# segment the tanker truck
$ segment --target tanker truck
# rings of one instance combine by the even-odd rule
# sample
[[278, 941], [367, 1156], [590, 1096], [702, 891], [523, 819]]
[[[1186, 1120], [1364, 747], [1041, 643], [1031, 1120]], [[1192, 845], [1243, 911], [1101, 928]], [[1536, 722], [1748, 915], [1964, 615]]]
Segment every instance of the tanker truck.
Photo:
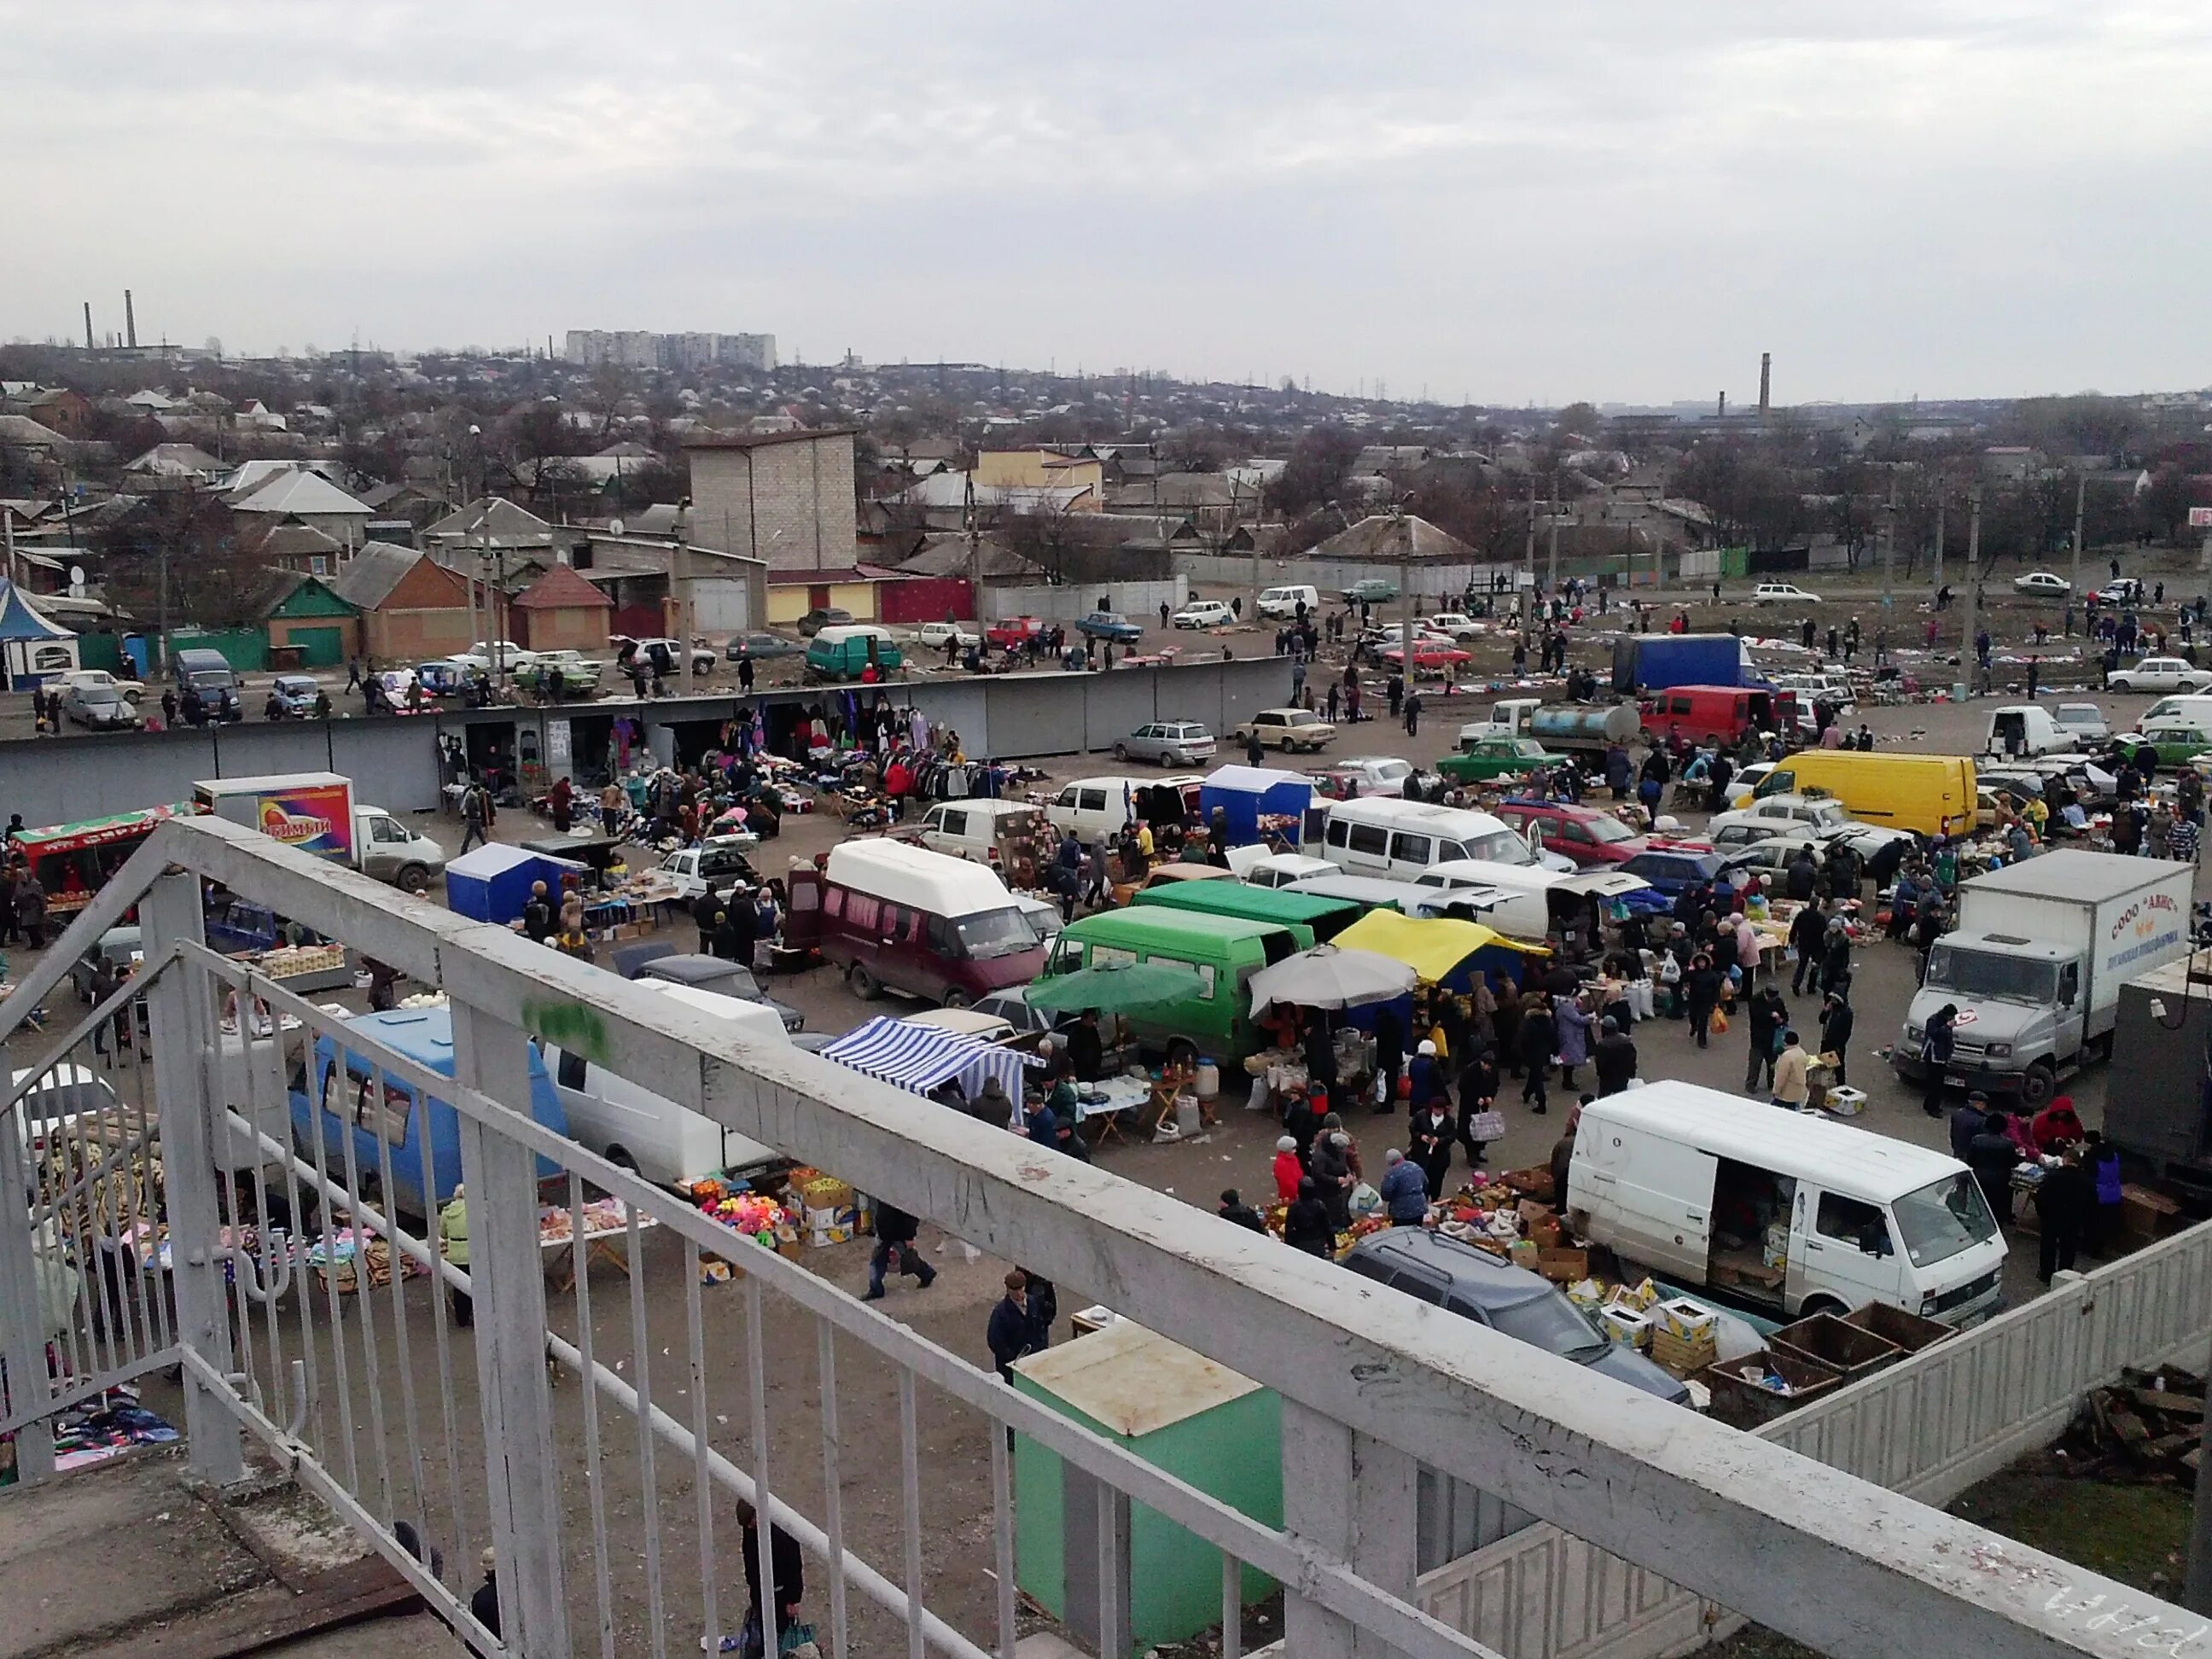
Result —
[[1639, 709], [1632, 702], [1607, 707], [1567, 704], [1543, 705], [1538, 698], [1501, 699], [1492, 707], [1490, 719], [1462, 726], [1458, 735], [1459, 750], [1465, 754], [1486, 739], [1504, 738], [1534, 738], [1554, 754], [1575, 750], [1601, 753], [1610, 744], [1632, 742], [1641, 732]]

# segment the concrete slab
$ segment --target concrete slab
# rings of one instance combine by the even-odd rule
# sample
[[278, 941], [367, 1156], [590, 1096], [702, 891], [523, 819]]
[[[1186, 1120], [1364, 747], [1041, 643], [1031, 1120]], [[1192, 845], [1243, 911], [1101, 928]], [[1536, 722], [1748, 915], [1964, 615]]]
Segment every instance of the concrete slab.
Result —
[[469, 1651], [442, 1623], [427, 1613], [410, 1616], [373, 1620], [262, 1650], [255, 1659], [453, 1659]]

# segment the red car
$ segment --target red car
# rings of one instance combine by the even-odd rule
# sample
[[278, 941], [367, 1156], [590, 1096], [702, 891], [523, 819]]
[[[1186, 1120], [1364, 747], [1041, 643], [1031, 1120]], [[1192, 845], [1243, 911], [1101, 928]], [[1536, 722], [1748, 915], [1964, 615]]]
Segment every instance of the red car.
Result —
[[[1439, 669], [1457, 669], [1471, 660], [1469, 653], [1452, 645], [1424, 641], [1417, 638], [1413, 649], [1413, 659], [1416, 670]], [[1400, 647], [1394, 646], [1382, 652], [1382, 659], [1395, 666], [1401, 663], [1402, 653]]]
[[1043, 619], [1035, 616], [1025, 615], [1003, 619], [986, 629], [985, 638], [990, 647], [1005, 649], [1023, 649], [1044, 627]]
[[1496, 815], [1527, 836], [1532, 830], [1540, 835], [1544, 848], [1571, 859], [1580, 867], [1604, 868], [1616, 866], [1650, 850], [1656, 844], [1648, 836], [1632, 831], [1616, 817], [1596, 809], [1566, 803], [1509, 799], [1496, 808]]

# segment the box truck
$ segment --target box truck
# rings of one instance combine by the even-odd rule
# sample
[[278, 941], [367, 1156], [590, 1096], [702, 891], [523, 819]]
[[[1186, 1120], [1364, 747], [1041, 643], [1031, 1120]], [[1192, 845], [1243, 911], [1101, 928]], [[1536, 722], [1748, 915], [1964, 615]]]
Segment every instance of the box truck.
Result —
[[1766, 684], [1753, 663], [1746, 641], [1733, 634], [1702, 635], [1632, 635], [1615, 642], [1613, 671], [1613, 690], [1626, 694], [1669, 689], [1680, 685], [1723, 686], [1756, 686]]
[[383, 808], [355, 802], [351, 779], [324, 771], [196, 781], [192, 798], [195, 809], [258, 830], [289, 847], [343, 864], [411, 893], [422, 893], [447, 861], [441, 844], [414, 830]]
[[1958, 1008], [1954, 1050], [1945, 1071], [1946, 1084], [2012, 1097], [2030, 1110], [2049, 1101], [2061, 1075], [2089, 1058], [2110, 1058], [2121, 984], [2189, 952], [2193, 866], [2066, 848], [1975, 876], [1960, 887], [1958, 926], [1935, 942], [1924, 984], [1910, 1004], [1892, 1064], [1906, 1079], [1926, 1079], [1926, 1027], [1930, 1016], [1947, 1005]]

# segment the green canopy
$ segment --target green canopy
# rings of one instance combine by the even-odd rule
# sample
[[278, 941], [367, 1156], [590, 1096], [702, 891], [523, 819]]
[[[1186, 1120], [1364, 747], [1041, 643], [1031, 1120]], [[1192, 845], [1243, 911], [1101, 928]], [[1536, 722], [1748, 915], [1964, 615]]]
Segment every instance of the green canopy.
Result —
[[1204, 984], [1200, 974], [1192, 967], [1164, 962], [1137, 962], [1097, 965], [1035, 981], [1027, 989], [1029, 1006], [1056, 1012], [1096, 1008], [1103, 1012], [1124, 1012], [1200, 996]]

